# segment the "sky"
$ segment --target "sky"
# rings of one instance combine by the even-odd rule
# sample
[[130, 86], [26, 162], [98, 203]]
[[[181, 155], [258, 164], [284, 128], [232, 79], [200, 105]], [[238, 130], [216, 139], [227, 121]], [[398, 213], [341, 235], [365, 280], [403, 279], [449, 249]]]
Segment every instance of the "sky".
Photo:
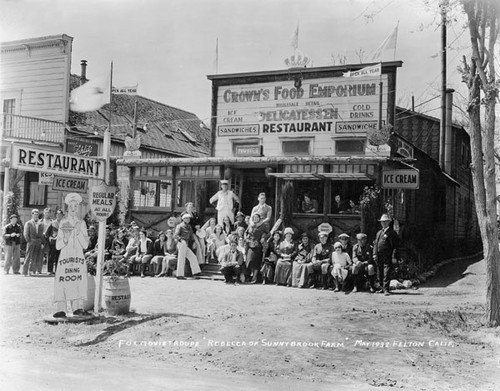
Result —
[[[87, 74], [88, 79], [103, 75], [114, 61], [113, 85], [117, 87], [138, 84], [138, 94], [193, 113], [205, 121], [210, 117], [211, 84], [206, 75], [286, 69], [284, 59], [293, 53], [291, 37], [299, 25], [298, 49], [312, 57], [314, 66], [339, 65], [339, 59], [345, 58], [349, 64], [360, 64], [360, 52], [367, 63], [370, 55], [398, 25], [397, 45], [395, 59], [404, 62], [397, 75], [397, 105], [410, 108], [411, 96], [415, 96], [415, 104], [421, 112], [439, 117], [441, 73], [439, 12], [436, 1], [424, 0], [0, 0], [0, 42], [53, 35], [66, 34], [73, 37], [72, 73], [80, 74], [80, 61], [84, 59], [88, 61]], [[464, 94], [465, 88], [461, 81], [457, 67], [463, 54], [468, 54], [468, 33], [458, 20], [448, 28], [448, 86]], [[218, 54], [216, 62], [216, 44], [218, 40]]]

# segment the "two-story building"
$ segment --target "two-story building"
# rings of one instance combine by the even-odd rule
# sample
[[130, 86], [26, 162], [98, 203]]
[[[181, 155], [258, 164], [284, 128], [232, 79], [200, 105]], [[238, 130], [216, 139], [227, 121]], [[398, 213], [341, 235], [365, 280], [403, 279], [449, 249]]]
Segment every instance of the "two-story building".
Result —
[[[377, 64], [363, 64], [309, 68], [296, 68], [274, 71], [216, 75], [207, 76], [212, 82], [212, 152], [209, 158], [150, 159], [120, 160], [116, 164], [131, 167], [132, 183], [169, 181], [173, 183], [171, 200], [187, 195], [206, 218], [216, 212], [208, 200], [219, 188], [219, 179], [229, 179], [231, 188], [241, 199], [240, 210], [248, 215], [257, 201], [258, 194], [264, 191], [274, 211], [273, 219], [280, 217], [298, 233], [309, 232], [314, 238], [321, 223], [329, 223], [333, 228], [333, 237], [343, 232], [353, 235], [363, 230], [373, 237], [381, 212], [390, 212], [395, 219], [397, 227], [406, 240], [412, 240], [414, 231], [426, 226], [427, 232], [419, 236], [418, 246], [430, 238], [441, 238], [440, 246], [456, 244], [475, 233], [459, 228], [449, 230], [458, 215], [474, 217], [472, 210], [470, 172], [456, 170], [448, 173], [443, 170], [424, 144], [413, 145], [413, 132], [424, 134], [435, 131], [436, 119], [426, 123], [416, 112], [411, 120], [395, 117], [403, 109], [396, 109], [396, 73], [402, 62], [382, 62], [380, 73], [375, 76], [357, 75], [353, 72]], [[463, 128], [454, 127], [452, 148], [456, 157], [464, 145], [468, 151], [467, 135]], [[165, 215], [179, 213], [182, 203], [172, 202], [154, 212]], [[313, 213], [304, 209], [303, 202], [306, 195], [317, 205]], [[143, 170], [164, 170], [161, 176], [140, 177]], [[191, 195], [183, 190], [186, 184], [198, 190]], [[440, 140], [428, 137], [426, 141], [435, 147]], [[134, 213], [141, 213], [141, 206], [133, 204]], [[378, 194], [377, 203], [370, 199], [370, 194]], [[470, 158], [463, 156], [464, 164]]]

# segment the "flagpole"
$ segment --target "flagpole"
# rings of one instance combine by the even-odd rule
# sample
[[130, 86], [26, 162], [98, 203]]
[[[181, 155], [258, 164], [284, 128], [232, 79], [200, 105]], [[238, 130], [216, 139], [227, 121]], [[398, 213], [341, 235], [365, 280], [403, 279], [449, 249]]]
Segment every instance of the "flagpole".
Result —
[[216, 48], [215, 65], [215, 73], [218, 74], [218, 38], [216, 38]]
[[[94, 301], [94, 312], [96, 313], [100, 312], [102, 308], [101, 301], [102, 296], [103, 270], [105, 248], [106, 220], [102, 221], [99, 221], [98, 238], [97, 266], [96, 267], [96, 289]], [[108, 128], [104, 130], [103, 141], [103, 146], [102, 155], [105, 161], [105, 179], [104, 177], [105, 184], [109, 184], [110, 180], [110, 154], [111, 140], [110, 131], [112, 124], [112, 100], [113, 66], [113, 62], [111, 62], [109, 92], [110, 96], [109, 105], [109, 109]]]

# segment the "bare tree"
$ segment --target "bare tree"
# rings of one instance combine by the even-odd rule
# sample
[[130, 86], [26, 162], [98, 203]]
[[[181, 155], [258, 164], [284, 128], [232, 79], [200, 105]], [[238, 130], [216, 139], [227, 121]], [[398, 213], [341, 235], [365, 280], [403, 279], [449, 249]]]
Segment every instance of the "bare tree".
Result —
[[488, 324], [493, 327], [500, 326], [500, 257], [497, 224], [495, 173], [495, 152], [494, 148], [495, 128], [495, 107], [499, 89], [499, 84], [495, 78], [495, 63], [494, 59], [495, 47], [497, 41], [500, 18], [500, 3], [496, 0], [460, 0], [467, 17], [472, 53], [468, 60], [464, 55], [462, 71], [463, 79], [468, 88], [467, 112], [469, 117], [469, 131], [471, 138], [471, 150], [472, 160], [471, 167], [473, 180], [475, 201], [487, 270], [486, 293], [487, 297], [486, 308], [486, 313]]

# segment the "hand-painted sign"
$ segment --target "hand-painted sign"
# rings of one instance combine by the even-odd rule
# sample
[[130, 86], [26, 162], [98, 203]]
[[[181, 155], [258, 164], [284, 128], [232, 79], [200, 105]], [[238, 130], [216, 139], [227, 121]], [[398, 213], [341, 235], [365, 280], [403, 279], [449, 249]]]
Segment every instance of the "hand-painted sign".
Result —
[[65, 177], [55, 176], [52, 183], [52, 189], [59, 191], [66, 191], [82, 193], [86, 193], [88, 189], [88, 179], [72, 178]]
[[43, 173], [39, 173], [39, 185], [50, 185], [52, 184], [54, 179], [54, 175], [52, 174]]
[[97, 221], [104, 221], [111, 216], [115, 208], [116, 204], [116, 187], [104, 185], [103, 184], [98, 186], [92, 187], [89, 196], [90, 207], [93, 214]]
[[67, 154], [52, 150], [44, 150], [33, 148], [28, 146], [14, 145], [12, 153], [12, 168], [28, 171], [49, 173], [56, 174], [62, 174], [66, 176], [90, 178], [104, 179], [105, 164], [103, 159], [89, 158], [72, 154]]
[[382, 173], [382, 187], [385, 188], [408, 189], [419, 189], [419, 170], [415, 169], [406, 169], [404, 170], [384, 170]]

